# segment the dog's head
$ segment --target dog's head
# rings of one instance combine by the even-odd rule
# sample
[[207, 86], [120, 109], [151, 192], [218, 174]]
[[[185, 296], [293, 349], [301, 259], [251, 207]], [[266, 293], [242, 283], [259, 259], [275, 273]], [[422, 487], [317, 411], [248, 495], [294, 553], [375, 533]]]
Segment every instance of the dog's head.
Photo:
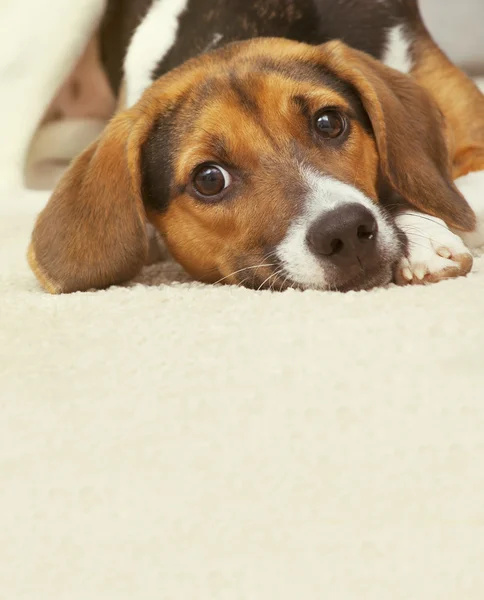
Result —
[[142, 268], [147, 255], [146, 219], [152, 222], [162, 234], [172, 254], [194, 277], [207, 282], [226, 282], [279, 289], [289, 285], [327, 289], [362, 289], [390, 282], [393, 266], [403, 253], [404, 241], [382, 199], [397, 195], [424, 212], [441, 217], [452, 227], [465, 230], [474, 227], [474, 214], [453, 184], [443, 117], [426, 92], [407, 77], [336, 41], [317, 48], [280, 39], [262, 39], [238, 43], [188, 62], [155, 82], [135, 107], [116, 115], [100, 138], [73, 163], [35, 225], [29, 256], [32, 268], [45, 288], [54, 293], [100, 288], [130, 279]]

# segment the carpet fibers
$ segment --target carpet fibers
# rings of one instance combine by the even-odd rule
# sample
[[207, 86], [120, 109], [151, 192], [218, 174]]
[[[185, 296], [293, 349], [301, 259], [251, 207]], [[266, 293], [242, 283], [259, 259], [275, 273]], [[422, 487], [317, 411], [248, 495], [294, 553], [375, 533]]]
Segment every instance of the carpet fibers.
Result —
[[55, 297], [42, 292], [26, 264], [25, 253], [34, 218], [47, 199], [45, 193], [15, 193], [0, 198], [0, 586], [3, 598], [61, 600], [136, 599], [205, 600], [232, 599], [431, 600], [482, 599], [484, 592], [484, 372], [482, 354], [484, 335], [484, 259], [478, 258], [471, 276], [426, 287], [391, 288], [350, 294], [292, 291], [272, 293], [190, 283], [171, 262], [148, 267], [134, 284], [99, 292]]

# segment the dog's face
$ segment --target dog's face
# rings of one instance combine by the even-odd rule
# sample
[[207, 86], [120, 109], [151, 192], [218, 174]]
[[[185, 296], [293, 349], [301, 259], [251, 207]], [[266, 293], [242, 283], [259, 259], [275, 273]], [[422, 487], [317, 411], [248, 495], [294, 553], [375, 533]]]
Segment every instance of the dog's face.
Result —
[[443, 119], [430, 98], [412, 80], [337, 42], [317, 48], [283, 40], [265, 39], [239, 43], [189, 62], [156, 82], [133, 109], [117, 115], [99, 141], [78, 158], [58, 187], [34, 230], [29, 262], [48, 291], [65, 292], [109, 285], [129, 279], [142, 267], [146, 254], [145, 217], [158, 227], [174, 257], [195, 277], [205, 282], [225, 282], [276, 289], [292, 286], [342, 290], [371, 288], [391, 281], [393, 267], [404, 251], [404, 235], [397, 230], [388, 208], [381, 204], [382, 193], [392, 192], [425, 212], [439, 216], [456, 228], [470, 229], [474, 215], [452, 182]]
[[[191, 273], [203, 281], [215, 282], [219, 280], [256, 287], [265, 286], [276, 289], [295, 284], [305, 287], [334, 288], [366, 287], [390, 281], [392, 265], [403, 249], [391, 221], [378, 206], [379, 157], [369, 120], [357, 92], [316, 63], [304, 58], [285, 60], [268, 48], [246, 57], [242, 51], [228, 68], [220, 69], [220, 60], [203, 71], [203, 81], [190, 84], [177, 99], [170, 112], [159, 117], [142, 148], [142, 195], [151, 219], [162, 232], [174, 256]], [[344, 246], [336, 249], [337, 240]]]

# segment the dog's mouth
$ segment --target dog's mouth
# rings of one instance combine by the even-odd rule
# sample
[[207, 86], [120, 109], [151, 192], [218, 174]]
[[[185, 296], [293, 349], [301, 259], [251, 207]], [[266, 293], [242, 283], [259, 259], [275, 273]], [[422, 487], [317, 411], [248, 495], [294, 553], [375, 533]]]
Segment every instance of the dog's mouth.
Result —
[[377, 268], [373, 268], [369, 270], [363, 270], [355, 276], [346, 279], [343, 277], [335, 280], [332, 284], [330, 283], [327, 289], [344, 293], [352, 291], [367, 291], [379, 287], [384, 287], [392, 282], [393, 276], [393, 265], [383, 263]]
[[362, 265], [360, 269], [356, 272], [333, 271], [326, 275], [324, 284], [306, 283], [293, 279], [281, 262], [273, 259], [273, 263], [269, 267], [267, 262], [263, 262], [259, 265], [249, 265], [239, 269], [228, 277], [215, 283], [229, 283], [259, 291], [263, 290], [275, 292], [282, 292], [288, 289], [330, 291], [345, 293], [352, 291], [367, 291], [379, 287], [385, 287], [392, 282], [394, 269], [397, 261], [389, 262], [382, 259], [379, 264], [370, 268], [366, 268]]

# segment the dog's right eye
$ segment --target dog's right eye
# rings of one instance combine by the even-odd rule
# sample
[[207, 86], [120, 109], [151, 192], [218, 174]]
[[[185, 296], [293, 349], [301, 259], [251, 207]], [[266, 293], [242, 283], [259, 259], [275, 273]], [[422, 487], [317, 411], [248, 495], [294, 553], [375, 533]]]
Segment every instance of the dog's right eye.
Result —
[[193, 186], [197, 193], [204, 197], [213, 198], [222, 193], [231, 183], [231, 175], [223, 168], [216, 165], [202, 165], [194, 172], [193, 179]]
[[347, 129], [347, 119], [339, 112], [333, 109], [323, 109], [316, 114], [314, 121], [315, 127], [318, 134], [321, 138], [329, 140], [343, 136]]

